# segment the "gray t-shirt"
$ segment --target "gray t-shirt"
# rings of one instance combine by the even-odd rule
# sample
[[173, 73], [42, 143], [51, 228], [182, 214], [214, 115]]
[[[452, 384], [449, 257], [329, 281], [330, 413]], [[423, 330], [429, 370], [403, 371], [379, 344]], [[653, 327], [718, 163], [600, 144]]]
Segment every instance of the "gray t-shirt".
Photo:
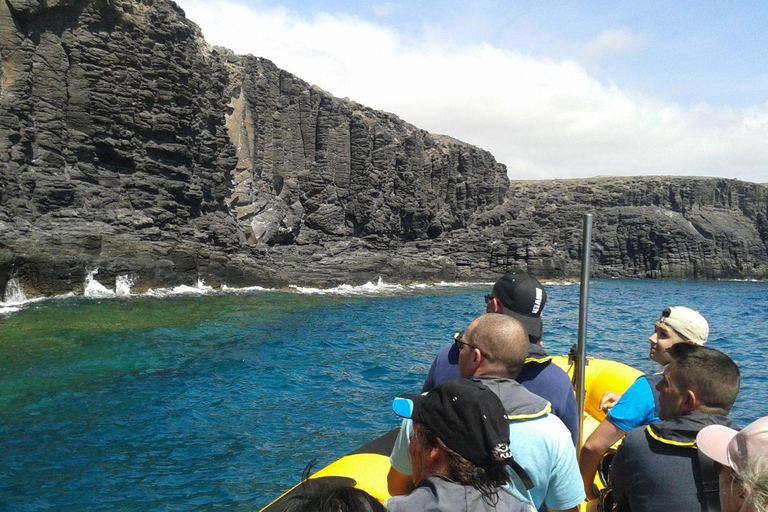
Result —
[[498, 500], [494, 506], [482, 497], [480, 492], [473, 487], [460, 484], [438, 475], [432, 475], [421, 480], [417, 488], [410, 495], [391, 497], [387, 503], [387, 511], [392, 512], [411, 512], [415, 511], [432, 512], [491, 512], [495, 511], [516, 512], [529, 512], [534, 511], [532, 507], [521, 502], [502, 490], [498, 492]]

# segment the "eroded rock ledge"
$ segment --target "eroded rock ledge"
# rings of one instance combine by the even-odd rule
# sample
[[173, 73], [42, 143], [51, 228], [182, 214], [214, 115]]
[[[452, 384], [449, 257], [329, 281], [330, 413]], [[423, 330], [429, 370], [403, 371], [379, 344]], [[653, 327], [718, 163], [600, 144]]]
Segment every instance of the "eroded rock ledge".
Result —
[[279, 286], [300, 283], [326, 285], [384, 277], [391, 280], [491, 279], [503, 271], [526, 270], [550, 277], [577, 276], [582, 213], [595, 213], [593, 262], [597, 277], [768, 278], [768, 196], [765, 186], [730, 180], [666, 178], [604, 178], [571, 181], [509, 182], [505, 168], [487, 152], [449, 137], [429, 134], [392, 115], [335, 97], [276, 67], [268, 60], [209, 46], [198, 29], [173, 2], [162, 0], [61, 0], [54, 2], [5, 0], [0, 6], [0, 294], [11, 277], [19, 278], [29, 295], [81, 290], [86, 272], [99, 267], [99, 279], [107, 285], [119, 275], [134, 275], [140, 288], [206, 281], [211, 284]]

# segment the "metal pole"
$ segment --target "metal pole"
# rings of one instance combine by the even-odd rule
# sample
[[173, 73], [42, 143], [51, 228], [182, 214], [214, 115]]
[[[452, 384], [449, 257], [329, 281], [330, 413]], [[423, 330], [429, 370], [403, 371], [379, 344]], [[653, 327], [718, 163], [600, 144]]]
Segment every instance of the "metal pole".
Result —
[[587, 321], [588, 299], [588, 290], [589, 286], [592, 227], [592, 214], [584, 214], [584, 221], [582, 243], [582, 266], [580, 292], [577, 356], [575, 371], [575, 379], [579, 424], [579, 436], [577, 446], [577, 457], [580, 457], [580, 453], [584, 440], [583, 424], [584, 412], [585, 390], [586, 355]]

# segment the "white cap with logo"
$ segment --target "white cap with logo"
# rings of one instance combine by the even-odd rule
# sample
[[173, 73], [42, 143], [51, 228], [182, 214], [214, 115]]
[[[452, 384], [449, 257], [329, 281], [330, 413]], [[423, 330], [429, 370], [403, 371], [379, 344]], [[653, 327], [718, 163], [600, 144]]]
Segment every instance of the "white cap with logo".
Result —
[[676, 306], [665, 309], [662, 313], [659, 322], [667, 325], [687, 341], [691, 341], [698, 345], [705, 345], [709, 334], [709, 326], [705, 318], [698, 312], [689, 308], [681, 306]]

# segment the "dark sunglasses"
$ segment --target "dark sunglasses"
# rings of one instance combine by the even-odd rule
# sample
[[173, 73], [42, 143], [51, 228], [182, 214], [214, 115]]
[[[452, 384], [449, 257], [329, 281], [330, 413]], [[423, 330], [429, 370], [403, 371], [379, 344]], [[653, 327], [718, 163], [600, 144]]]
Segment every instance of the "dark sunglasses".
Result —
[[463, 341], [463, 332], [457, 334], [454, 338], [454, 343], [458, 352], [462, 351], [461, 350], [462, 345], [465, 345], [472, 348], [472, 349], [476, 349], [480, 351], [481, 355], [487, 358], [488, 356], [481, 350], [476, 346], [469, 343]]
[[495, 298], [492, 294], [486, 294], [484, 297], [486, 305], [490, 302]]

